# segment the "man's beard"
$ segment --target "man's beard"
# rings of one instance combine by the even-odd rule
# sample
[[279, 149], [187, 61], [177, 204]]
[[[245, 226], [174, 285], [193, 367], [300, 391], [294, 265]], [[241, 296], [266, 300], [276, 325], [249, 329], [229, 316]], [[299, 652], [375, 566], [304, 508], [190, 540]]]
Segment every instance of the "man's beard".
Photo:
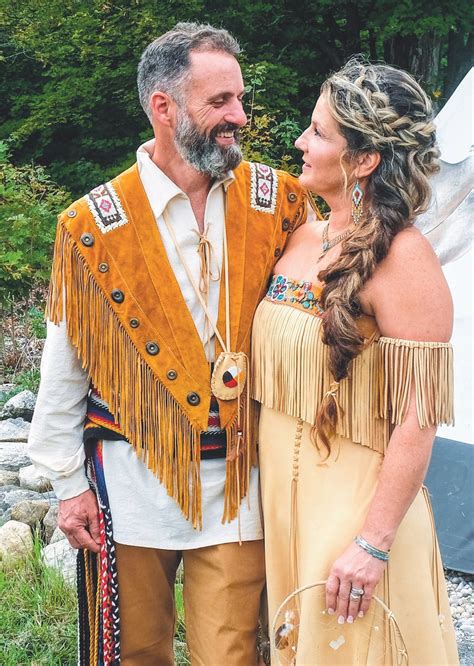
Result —
[[[185, 109], [179, 107], [177, 119], [177, 125], [174, 140], [177, 149], [181, 157], [196, 170], [213, 178], [222, 179], [228, 171], [237, 167], [242, 159], [242, 153], [238, 141], [238, 126], [230, 123], [225, 123], [214, 128], [209, 135], [203, 134], [192, 120]], [[216, 141], [217, 134], [224, 131], [236, 131], [234, 136], [236, 143], [228, 146], [220, 146]]]

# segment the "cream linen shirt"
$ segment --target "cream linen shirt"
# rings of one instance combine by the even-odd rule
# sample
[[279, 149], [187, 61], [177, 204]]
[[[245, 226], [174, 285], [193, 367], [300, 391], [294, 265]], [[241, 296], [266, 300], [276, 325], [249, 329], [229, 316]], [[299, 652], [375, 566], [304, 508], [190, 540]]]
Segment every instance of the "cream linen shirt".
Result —
[[[121, 544], [176, 550], [188, 549], [239, 541], [237, 519], [227, 524], [221, 524], [224, 502], [225, 459], [203, 460], [201, 466], [203, 528], [197, 531], [183, 516], [179, 507], [156, 478], [136, 456], [131, 446], [126, 441], [104, 441], [103, 448], [104, 471], [113, 521], [114, 539]], [[58, 327], [48, 321], [47, 337], [41, 365], [41, 383], [28, 444], [28, 452], [39, 473], [50, 479], [59, 499], [74, 497], [89, 488], [84, 471], [84, 451], [82, 436], [89, 380], [67, 335], [64, 322]], [[195, 280], [199, 282], [200, 262], [197, 250], [199, 242], [198, 226], [188, 198], [151, 160], [155, 140], [139, 146], [137, 157], [140, 177], [149, 200], [170, 262], [201, 339], [205, 342], [205, 315], [179, 258], [162, 216], [165, 207], [181, 250]], [[207, 198], [204, 229], [212, 247], [212, 272], [218, 276], [222, 265], [224, 214], [224, 191], [234, 179], [230, 171], [224, 179], [213, 184]], [[249, 492], [249, 504], [245, 498], [241, 506], [241, 537], [243, 541], [263, 538], [260, 514], [257, 469], [252, 469]], [[217, 321], [220, 282], [211, 281], [208, 305], [213, 318]], [[209, 361], [214, 358], [214, 335], [206, 351]]]

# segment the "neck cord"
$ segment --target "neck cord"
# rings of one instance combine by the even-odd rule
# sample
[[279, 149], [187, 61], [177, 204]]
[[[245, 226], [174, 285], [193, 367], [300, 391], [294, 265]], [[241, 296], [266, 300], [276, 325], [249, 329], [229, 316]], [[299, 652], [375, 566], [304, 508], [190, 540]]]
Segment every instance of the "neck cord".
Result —
[[175, 233], [169, 218], [166, 208], [163, 212], [163, 217], [166, 226], [174, 245], [179, 258], [185, 270], [189, 280], [202, 307], [206, 317], [216, 336], [224, 352], [230, 351], [230, 308], [229, 285], [228, 255], [227, 238], [225, 220], [225, 214], [224, 218], [223, 246], [224, 262], [225, 297], [226, 307], [226, 343], [223, 339], [214, 322], [201, 292], [192, 275], [188, 265], [179, 246]]

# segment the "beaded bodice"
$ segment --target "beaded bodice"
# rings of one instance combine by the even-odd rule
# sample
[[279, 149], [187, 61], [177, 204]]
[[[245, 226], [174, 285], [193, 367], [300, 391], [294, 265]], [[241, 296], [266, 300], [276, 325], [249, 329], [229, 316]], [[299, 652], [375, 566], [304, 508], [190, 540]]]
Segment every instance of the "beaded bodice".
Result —
[[264, 299], [275, 303], [283, 303], [294, 306], [307, 312], [320, 316], [324, 312], [319, 300], [321, 292], [321, 287], [309, 281], [297, 281], [280, 274], [274, 275]]

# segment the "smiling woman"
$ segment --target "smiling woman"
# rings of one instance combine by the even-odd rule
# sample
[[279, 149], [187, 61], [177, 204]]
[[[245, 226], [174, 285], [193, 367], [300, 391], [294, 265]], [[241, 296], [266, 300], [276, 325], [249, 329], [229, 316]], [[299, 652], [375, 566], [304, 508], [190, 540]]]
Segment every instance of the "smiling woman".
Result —
[[[274, 270], [274, 279], [255, 316], [253, 334], [253, 394], [261, 404], [259, 440], [269, 614], [278, 629], [273, 642], [272, 663], [342, 665], [458, 664], [456, 643], [428, 496], [422, 488], [437, 424], [453, 422], [451, 329], [452, 303], [440, 266], [428, 242], [412, 226], [415, 216], [426, 208], [430, 193], [428, 177], [437, 170], [437, 149], [429, 99], [412, 77], [391, 67], [352, 61], [324, 83], [309, 126], [295, 143], [304, 155], [300, 183], [325, 199], [331, 211], [327, 220], [305, 225], [296, 231]], [[284, 606], [298, 587], [303, 589], [293, 607]], [[280, 619], [274, 617], [282, 607], [287, 610]]]

